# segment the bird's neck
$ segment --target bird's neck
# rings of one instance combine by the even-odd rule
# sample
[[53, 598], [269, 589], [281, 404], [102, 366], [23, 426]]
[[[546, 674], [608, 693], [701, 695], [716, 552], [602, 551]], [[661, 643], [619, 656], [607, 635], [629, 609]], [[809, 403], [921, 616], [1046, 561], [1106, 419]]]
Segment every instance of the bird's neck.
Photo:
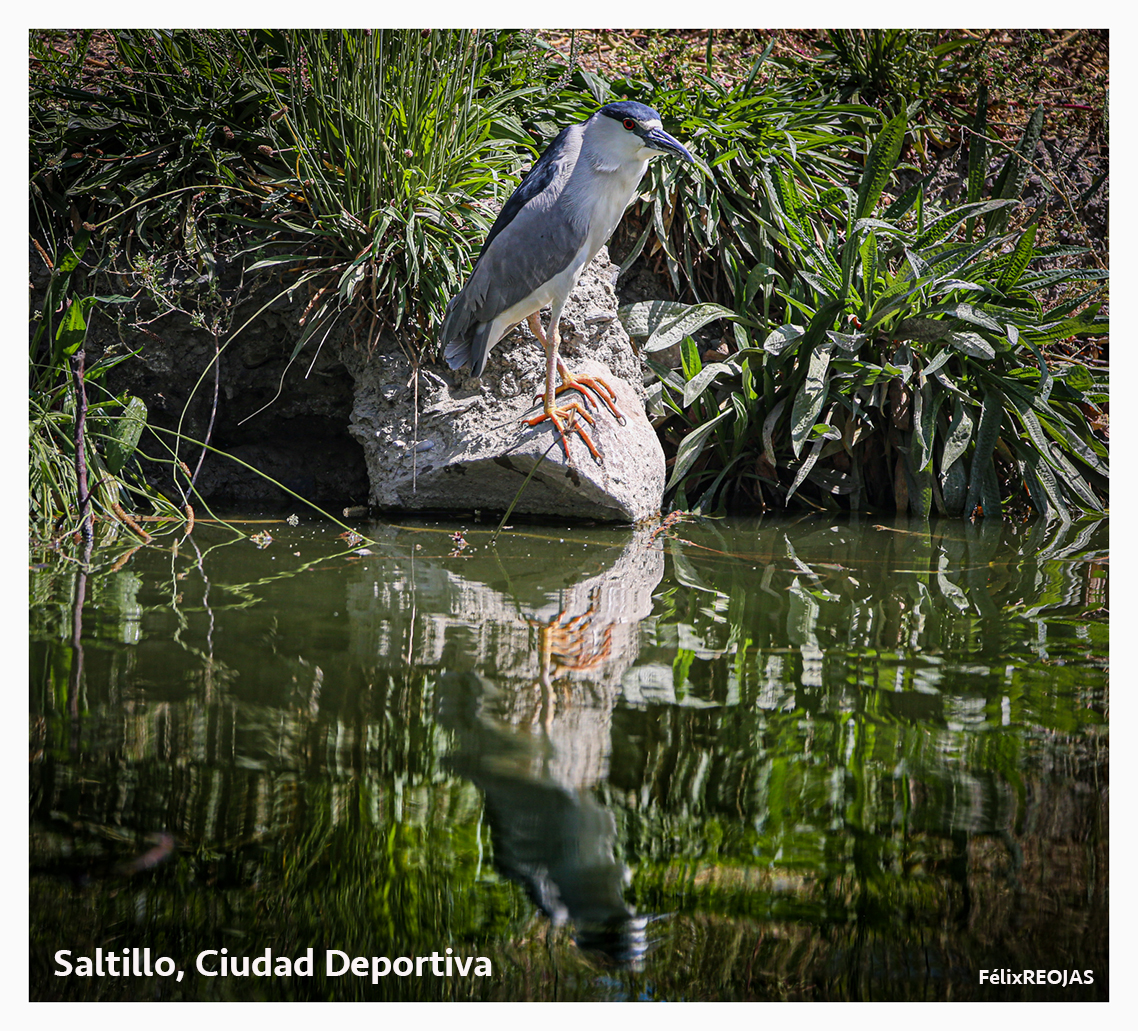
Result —
[[635, 188], [645, 173], [648, 162], [623, 163], [606, 156], [598, 149], [589, 145], [590, 141], [586, 138], [582, 147], [581, 155], [597, 173], [617, 176], [629, 183], [631, 188]]

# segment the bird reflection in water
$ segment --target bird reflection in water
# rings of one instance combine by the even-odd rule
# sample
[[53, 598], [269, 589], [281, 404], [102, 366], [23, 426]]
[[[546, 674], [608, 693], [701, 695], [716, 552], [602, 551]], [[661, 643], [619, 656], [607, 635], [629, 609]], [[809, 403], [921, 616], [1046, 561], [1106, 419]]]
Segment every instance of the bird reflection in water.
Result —
[[573, 616], [561, 611], [556, 619], [549, 623], [527, 618], [527, 623], [537, 631], [540, 672], [529, 688], [540, 701], [540, 722], [546, 732], [550, 733], [559, 700], [563, 713], [573, 707], [573, 683], [567, 674], [602, 675], [605, 663], [613, 657], [613, 624], [595, 619], [595, 598], [591, 596], [589, 607], [585, 613]]
[[638, 915], [622, 898], [631, 872], [615, 855], [617, 831], [614, 815], [595, 799], [593, 787], [607, 776], [611, 742], [611, 716], [619, 690], [619, 669], [624, 664], [613, 653], [614, 624], [597, 619], [591, 601], [587, 612], [573, 616], [563, 611], [551, 622], [528, 621], [537, 632], [536, 669], [488, 678], [474, 671], [445, 673], [439, 683], [440, 721], [456, 733], [456, 748], [450, 759], [453, 768], [483, 791], [497, 870], [520, 885], [556, 928], [572, 924], [576, 945], [597, 958], [630, 969], [640, 969], [646, 951], [648, 919]]

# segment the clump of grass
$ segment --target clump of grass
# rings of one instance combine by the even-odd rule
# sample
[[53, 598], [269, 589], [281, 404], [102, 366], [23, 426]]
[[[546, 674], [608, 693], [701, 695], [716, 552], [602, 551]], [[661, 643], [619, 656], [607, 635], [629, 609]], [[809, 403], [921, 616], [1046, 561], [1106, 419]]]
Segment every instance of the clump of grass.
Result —
[[453, 291], [458, 288], [489, 225], [492, 200], [518, 162], [515, 144], [531, 142], [507, 108], [516, 91], [494, 89], [495, 36], [477, 32], [383, 30], [334, 32], [303, 30], [249, 34], [246, 64], [260, 63], [259, 76], [274, 111], [266, 126], [271, 157], [253, 181], [263, 200], [255, 249], [265, 254], [251, 269], [279, 269], [292, 289], [306, 288], [312, 297], [297, 350], [318, 334], [325, 335], [337, 319], [346, 319], [356, 340], [374, 346], [380, 332], [396, 335], [417, 359]]

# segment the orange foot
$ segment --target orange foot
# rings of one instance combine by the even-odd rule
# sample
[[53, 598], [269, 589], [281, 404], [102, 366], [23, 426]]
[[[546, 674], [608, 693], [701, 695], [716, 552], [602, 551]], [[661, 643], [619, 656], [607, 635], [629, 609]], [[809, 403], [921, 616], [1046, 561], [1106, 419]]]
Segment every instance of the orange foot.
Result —
[[[596, 461], [601, 462], [600, 456], [588, 432], [577, 418], [578, 415], [592, 426], [595, 421], [581, 405], [574, 401], [562, 406], [547, 405], [541, 414], [525, 420], [528, 426], [534, 426], [547, 419], [553, 422], [560, 435], [567, 459], [571, 459], [566, 432], [577, 432], [588, 448]], [[569, 419], [567, 428], [563, 419]]]
[[[605, 380], [598, 377], [582, 376], [578, 377], [570, 374], [567, 368], [559, 360], [559, 370], [562, 382], [555, 389], [555, 396], [569, 389], [578, 390], [588, 406], [599, 407], [598, 400], [603, 401], [613, 415], [623, 424], [626, 418], [616, 405], [616, 394], [612, 387]], [[545, 395], [538, 395], [538, 400], [542, 399]]]

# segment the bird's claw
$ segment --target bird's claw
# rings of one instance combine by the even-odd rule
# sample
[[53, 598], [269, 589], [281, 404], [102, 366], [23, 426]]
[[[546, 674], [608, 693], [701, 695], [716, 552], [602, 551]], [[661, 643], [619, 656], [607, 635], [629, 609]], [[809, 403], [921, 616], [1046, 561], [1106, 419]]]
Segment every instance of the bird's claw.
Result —
[[[564, 381], [554, 389], [555, 396], [567, 390], [578, 390], [587, 406], [599, 408], [598, 399], [603, 402], [612, 414], [623, 426], [627, 420], [616, 404], [616, 394], [612, 387], [605, 380], [598, 377], [581, 376], [562, 379]], [[538, 394], [535, 401], [544, 401], [544, 394]]]
[[[553, 422], [559, 433], [567, 460], [571, 459], [568, 441], [567, 432], [576, 432], [586, 445], [596, 461], [600, 462], [601, 458], [590, 435], [577, 419], [578, 415], [592, 426], [596, 422], [583, 407], [576, 402], [571, 402], [567, 405], [557, 406], [549, 406], [540, 414], [524, 421], [530, 426], [534, 426], [547, 419]], [[563, 417], [569, 419], [568, 428], [563, 421]]]

